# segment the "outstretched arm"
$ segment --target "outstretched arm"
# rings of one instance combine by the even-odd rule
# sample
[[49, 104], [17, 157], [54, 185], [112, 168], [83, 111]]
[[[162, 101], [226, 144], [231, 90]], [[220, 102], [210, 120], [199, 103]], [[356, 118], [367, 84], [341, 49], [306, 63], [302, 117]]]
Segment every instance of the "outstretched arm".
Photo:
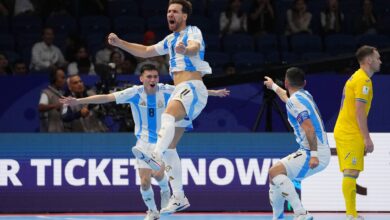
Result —
[[65, 97], [60, 99], [59, 101], [64, 104], [66, 105], [73, 106], [81, 104], [101, 104], [115, 101], [115, 96], [112, 94], [108, 94], [104, 95], [96, 95], [83, 98], [77, 99], [73, 97]]
[[126, 51], [135, 56], [145, 58], [157, 56], [160, 56], [154, 48], [154, 46], [146, 46], [139, 44], [131, 43], [121, 39], [115, 34], [111, 32], [108, 36], [108, 43], [112, 45], [120, 48]]
[[264, 85], [269, 89], [273, 90], [279, 97], [282, 101], [286, 103], [288, 99], [287, 93], [286, 90], [285, 90], [280, 87], [275, 83], [273, 81], [270, 77], [266, 76], [263, 78], [265, 78]]
[[226, 89], [214, 90], [208, 90], [208, 95], [211, 96], [225, 97], [230, 95], [230, 90], [228, 90], [225, 88]]

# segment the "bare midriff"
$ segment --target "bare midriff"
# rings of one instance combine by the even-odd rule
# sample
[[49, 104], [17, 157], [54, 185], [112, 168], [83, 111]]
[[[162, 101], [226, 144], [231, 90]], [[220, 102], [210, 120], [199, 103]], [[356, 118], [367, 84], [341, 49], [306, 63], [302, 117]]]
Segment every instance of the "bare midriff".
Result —
[[200, 72], [196, 71], [195, 72], [183, 71], [176, 71], [178, 72], [173, 72], [173, 80], [175, 85], [177, 85], [183, 82], [191, 80], [202, 80], [202, 76]]

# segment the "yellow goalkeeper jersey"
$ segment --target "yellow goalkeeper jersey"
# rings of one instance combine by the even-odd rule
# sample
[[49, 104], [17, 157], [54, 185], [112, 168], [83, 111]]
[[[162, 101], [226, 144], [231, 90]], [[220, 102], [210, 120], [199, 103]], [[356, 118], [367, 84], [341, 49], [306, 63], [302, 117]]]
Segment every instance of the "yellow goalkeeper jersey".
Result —
[[344, 87], [341, 104], [340, 110], [335, 127], [334, 132], [336, 136], [342, 135], [346, 139], [353, 138], [357, 135], [361, 136], [360, 130], [358, 124], [356, 116], [356, 106], [355, 102], [358, 101], [366, 103], [366, 114], [368, 115], [371, 106], [371, 102], [373, 97], [373, 93], [372, 82], [366, 73], [361, 69], [359, 69], [349, 78]]

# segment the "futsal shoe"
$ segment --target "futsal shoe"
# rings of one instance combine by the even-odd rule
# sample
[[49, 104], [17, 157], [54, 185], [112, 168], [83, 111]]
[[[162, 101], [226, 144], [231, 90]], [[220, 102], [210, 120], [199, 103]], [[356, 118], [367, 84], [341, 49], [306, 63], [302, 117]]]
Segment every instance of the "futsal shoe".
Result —
[[152, 170], [157, 171], [159, 171], [163, 163], [162, 159], [155, 154], [154, 152], [150, 153], [145, 151], [145, 150], [140, 148], [137, 146], [136, 146], [132, 148], [132, 152], [136, 158], [142, 160], [148, 164]]
[[347, 215], [347, 216], [346, 220], [364, 220], [364, 217], [363, 217], [359, 215], [356, 217], [351, 216], [353, 215]]
[[295, 215], [294, 218], [294, 220], [312, 220], [314, 219], [312, 215], [310, 215], [307, 211], [306, 214]]
[[161, 201], [161, 209], [166, 208], [168, 206], [171, 195], [171, 193], [170, 189], [166, 191], [160, 191]]
[[164, 208], [160, 210], [160, 214], [163, 215], [169, 215], [179, 211], [181, 211], [191, 206], [188, 200], [185, 196], [181, 199], [177, 198], [173, 195], [172, 195], [167, 206], [167, 207]]
[[160, 219], [160, 215], [158, 211], [155, 211], [149, 210], [146, 212], [147, 214], [144, 219], [145, 220], [158, 220]]

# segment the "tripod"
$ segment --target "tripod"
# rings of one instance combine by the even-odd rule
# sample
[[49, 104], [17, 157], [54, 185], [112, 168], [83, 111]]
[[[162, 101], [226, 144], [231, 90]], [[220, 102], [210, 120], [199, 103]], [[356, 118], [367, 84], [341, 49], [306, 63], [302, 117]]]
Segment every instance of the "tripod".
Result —
[[252, 131], [256, 131], [261, 121], [262, 116], [264, 113], [264, 111], [268, 111], [266, 113], [266, 120], [265, 131], [269, 132], [272, 131], [272, 108], [275, 107], [284, 124], [287, 131], [292, 132], [292, 129], [287, 119], [280, 106], [276, 101], [275, 98], [277, 95], [273, 92], [268, 89], [264, 86], [263, 101], [263, 102], [260, 107], [256, 120], [253, 126]]

